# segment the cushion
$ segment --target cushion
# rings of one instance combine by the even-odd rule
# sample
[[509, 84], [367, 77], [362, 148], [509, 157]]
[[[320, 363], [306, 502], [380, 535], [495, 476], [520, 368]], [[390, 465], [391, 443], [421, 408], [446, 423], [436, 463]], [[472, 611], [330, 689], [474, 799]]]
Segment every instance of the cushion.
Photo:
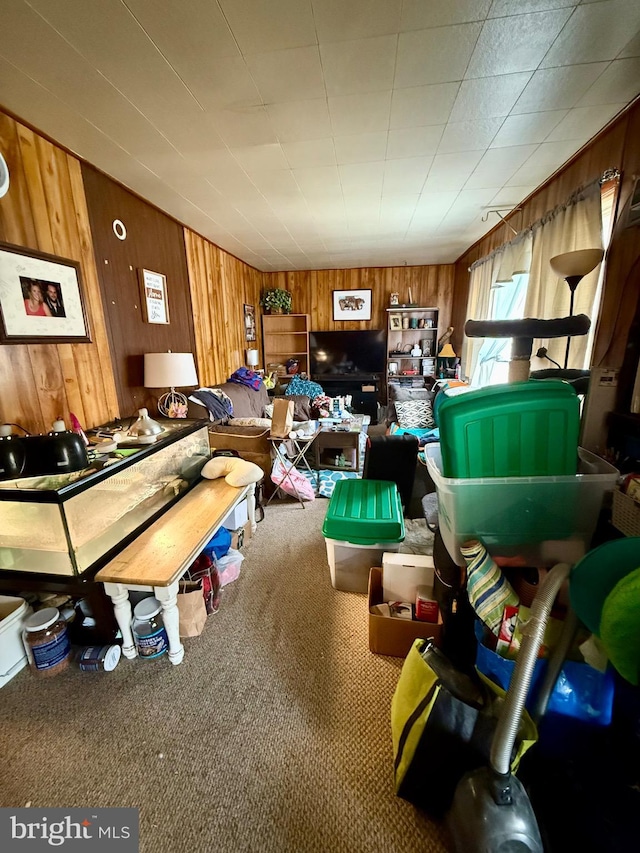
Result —
[[257, 482], [262, 479], [264, 475], [262, 469], [251, 462], [235, 457], [218, 456], [209, 460], [202, 468], [202, 476], [208, 479], [214, 479], [223, 476], [228, 484], [235, 487], [245, 486]]
[[405, 402], [415, 400], [433, 400], [434, 392], [426, 388], [413, 388], [400, 386], [391, 382], [388, 387], [388, 395], [389, 403], [387, 411], [387, 423], [399, 420], [395, 406], [395, 402]]
[[395, 402], [395, 408], [399, 426], [406, 429], [428, 429], [435, 426], [430, 400], [412, 400], [404, 402]]
[[251, 426], [260, 427], [263, 429], [270, 429], [271, 423], [270, 417], [258, 418], [246, 418], [234, 418], [227, 424], [232, 427]]

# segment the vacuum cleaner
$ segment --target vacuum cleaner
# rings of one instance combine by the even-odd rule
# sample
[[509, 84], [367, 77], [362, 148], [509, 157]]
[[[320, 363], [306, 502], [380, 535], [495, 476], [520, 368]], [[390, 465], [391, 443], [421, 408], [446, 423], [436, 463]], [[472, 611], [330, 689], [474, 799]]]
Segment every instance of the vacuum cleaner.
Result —
[[[571, 565], [562, 563], [553, 567], [544, 580], [533, 602], [529, 620], [523, 628], [523, 639], [510, 683], [491, 744], [489, 765], [466, 774], [457, 785], [452, 805], [446, 818], [456, 853], [543, 853], [544, 849], [537, 821], [527, 793], [523, 785], [511, 772], [512, 753], [535, 665], [550, 613], [558, 591], [571, 572]], [[531, 715], [536, 723], [543, 715], [566, 654], [574, 638], [578, 623], [574, 613], [569, 610], [560, 641], [551, 657]]]

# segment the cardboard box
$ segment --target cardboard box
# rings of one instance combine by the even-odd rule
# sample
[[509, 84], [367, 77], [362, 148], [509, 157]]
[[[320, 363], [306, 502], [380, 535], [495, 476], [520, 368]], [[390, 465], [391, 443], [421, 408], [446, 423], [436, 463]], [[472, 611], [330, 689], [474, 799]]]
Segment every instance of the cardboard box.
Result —
[[235, 550], [241, 550], [243, 547], [251, 537], [251, 524], [249, 520], [243, 525], [235, 530], [231, 531], [232, 535], [231, 548]]
[[418, 587], [427, 585], [433, 587], [435, 570], [432, 556], [400, 553], [384, 553], [382, 559], [383, 601], [408, 601], [415, 602]]
[[[440, 646], [442, 638], [443, 624], [441, 614], [437, 624], [374, 615], [369, 611], [369, 648], [372, 653], [398, 657], [406, 657], [415, 639], [422, 638], [432, 638], [435, 645]], [[370, 570], [369, 580], [368, 601], [369, 610], [372, 606], [383, 603], [382, 577], [382, 568], [375, 567]]]

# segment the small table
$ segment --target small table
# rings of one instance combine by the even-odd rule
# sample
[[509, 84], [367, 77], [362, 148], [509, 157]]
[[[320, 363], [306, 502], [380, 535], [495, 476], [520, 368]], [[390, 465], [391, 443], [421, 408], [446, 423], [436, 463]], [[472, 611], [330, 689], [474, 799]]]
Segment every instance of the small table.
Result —
[[[332, 423], [321, 427], [320, 432], [314, 446], [314, 466], [318, 471], [322, 469], [358, 472], [360, 468], [360, 445], [361, 429], [340, 429]], [[342, 452], [347, 458], [347, 453], [351, 458], [351, 464], [343, 466], [328, 462], [323, 452], [334, 448], [338, 457]]]
[[[292, 471], [300, 465], [306, 469], [316, 481], [315, 493], [319, 494], [319, 471], [311, 468], [304, 455], [313, 444], [322, 431], [318, 428], [312, 433], [306, 434], [292, 438], [281, 438], [269, 435], [274, 462], [280, 461], [286, 472], [282, 482], [288, 480], [301, 506], [305, 509], [305, 505], [291, 476]], [[283, 491], [282, 486], [278, 484], [267, 501], [267, 507], [278, 491]]]

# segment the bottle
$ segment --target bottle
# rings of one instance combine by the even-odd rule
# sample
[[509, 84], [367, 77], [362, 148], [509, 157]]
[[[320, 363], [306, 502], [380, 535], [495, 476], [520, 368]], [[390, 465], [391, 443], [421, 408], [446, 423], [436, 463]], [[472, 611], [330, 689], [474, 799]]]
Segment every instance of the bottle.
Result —
[[168, 639], [161, 613], [162, 605], [155, 597], [146, 597], [135, 606], [132, 627], [132, 631], [139, 656], [148, 659], [157, 658], [168, 652]]
[[68, 667], [71, 656], [71, 648], [67, 630], [67, 625], [57, 608], [51, 607], [37, 611], [24, 622], [23, 640], [32, 672], [43, 677], [48, 677], [58, 674]]

